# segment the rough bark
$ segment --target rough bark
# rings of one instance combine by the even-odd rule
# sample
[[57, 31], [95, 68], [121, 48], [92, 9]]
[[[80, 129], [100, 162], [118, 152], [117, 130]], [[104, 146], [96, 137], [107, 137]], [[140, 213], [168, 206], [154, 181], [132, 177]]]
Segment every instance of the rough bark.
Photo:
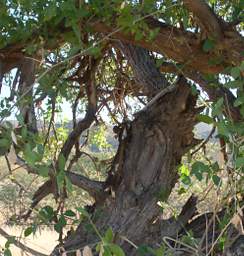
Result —
[[131, 66], [133, 70], [136, 82], [146, 91], [148, 95], [153, 95], [157, 93], [161, 89], [165, 88], [169, 85], [167, 81], [158, 68], [156, 68], [155, 61], [154, 59], [149, 56], [149, 52], [146, 49], [128, 44], [120, 42], [118, 46], [121, 50], [125, 56]]
[[24, 122], [27, 126], [28, 129], [33, 132], [37, 132], [37, 123], [35, 113], [35, 109], [33, 97], [33, 90], [35, 79], [35, 63], [32, 59], [28, 58], [24, 58], [20, 65], [19, 70], [20, 68], [20, 78], [18, 90], [19, 98], [18, 100], [20, 113], [22, 115]]
[[226, 116], [229, 116], [232, 120], [236, 121], [240, 121], [242, 118], [239, 108], [234, 106], [234, 102], [236, 98], [230, 90], [226, 88], [221, 85], [220, 84], [218, 88], [215, 88], [212, 86], [206, 81], [201, 73], [190, 70], [186, 68], [181, 68], [183, 69], [177, 68], [176, 64], [170, 63], [163, 63], [160, 68], [160, 71], [164, 73], [168, 73], [181, 74], [188, 78], [192, 80], [201, 87], [202, 90], [207, 93], [208, 96], [211, 101], [216, 102], [219, 98], [223, 98], [224, 101], [225, 111]]
[[198, 24], [199, 22], [201, 26], [204, 31], [213, 38], [217, 39], [221, 39], [223, 37], [223, 33], [221, 25], [222, 21], [211, 9], [210, 7], [205, 1], [201, 0], [183, 0], [183, 2], [190, 12], [193, 12], [194, 16], [198, 19]]
[[[105, 189], [108, 194], [107, 200], [98, 200], [96, 207], [101, 209], [103, 214], [98, 220], [92, 219], [101, 232], [111, 226], [116, 235], [115, 242], [119, 243], [128, 255], [135, 255], [134, 248], [120, 237], [124, 236], [138, 245], [144, 243], [154, 246], [158, 235], [167, 235], [174, 236], [179, 230], [179, 223], [170, 220], [167, 224], [159, 221], [160, 210], [156, 201], [167, 199], [178, 178], [177, 167], [183, 154], [189, 150], [196, 142], [193, 137], [192, 129], [195, 123], [195, 116], [198, 110], [194, 109], [196, 99], [191, 94], [184, 80], [181, 80], [174, 90], [164, 94], [141, 112], [136, 115], [134, 120], [123, 125], [120, 132], [120, 145], [105, 187], [101, 184], [96, 183], [92, 184], [86, 180], [79, 178], [79, 184], [89, 190], [90, 186], [96, 185], [99, 191]], [[194, 1], [184, 0], [185, 5], [194, 15], [207, 36], [215, 40], [214, 49], [205, 53], [202, 48], [205, 38], [202, 34], [195, 33], [176, 27], [170, 26], [152, 18], [144, 19], [150, 29], [159, 28], [159, 32], [152, 43], [144, 39], [136, 41], [133, 33], [125, 33], [121, 30], [117, 30], [112, 26], [96, 18], [90, 19], [89, 23], [94, 31], [108, 36], [116, 41], [121, 40], [126, 46], [122, 46], [122, 50], [132, 66], [137, 81], [153, 95], [168, 85], [157, 69], [152, 67], [153, 63], [142, 48], [134, 48], [130, 45], [143, 47], [149, 50], [162, 54], [166, 57], [184, 65], [192, 74], [221, 73], [227, 67], [240, 64], [243, 59], [241, 52], [244, 44], [243, 37], [231, 26], [219, 19], [203, 1], [199, 0]], [[92, 83], [89, 106], [86, 117], [76, 127], [67, 140], [61, 153], [68, 159], [70, 152], [82, 131], [88, 127], [95, 118], [96, 104], [96, 96]], [[0, 50], [0, 82], [4, 73], [19, 65], [24, 57], [21, 51], [26, 46], [19, 42]], [[98, 240], [93, 233], [87, 233], [82, 222], [74, 234], [68, 237], [64, 246], [66, 250], [75, 249], [94, 242]], [[190, 212], [182, 211], [181, 221], [184, 226], [195, 211], [194, 204]], [[55, 46], [51, 46], [47, 43], [43, 46], [48, 49], [62, 44], [62, 34]], [[61, 23], [54, 28], [62, 32], [69, 30]], [[231, 94], [221, 91], [221, 95], [227, 95], [227, 103], [234, 100]], [[199, 222], [195, 221], [188, 225], [189, 229], [196, 227], [200, 228]], [[206, 87], [212, 97], [218, 97], [219, 93]], [[208, 60], [222, 59], [221, 63], [210, 65]], [[73, 183], [78, 182], [77, 177], [73, 177]], [[239, 113], [233, 108], [233, 112], [238, 117]], [[207, 85], [203, 81], [199, 80], [203, 87]], [[57, 249], [52, 255], [60, 255]], [[33, 38], [40, 35], [34, 31]], [[47, 189], [46, 193], [52, 192]]]
[[[126, 255], [135, 255], [135, 250], [129, 244], [121, 239], [122, 235], [137, 244], [149, 244], [154, 245], [154, 238], [150, 233], [155, 225], [159, 225], [158, 218], [160, 211], [157, 201], [167, 199], [178, 178], [177, 167], [180, 163], [182, 155], [194, 145], [196, 141], [192, 132], [193, 127], [196, 122], [196, 114], [200, 110], [195, 108], [195, 104], [196, 98], [191, 95], [190, 87], [188, 87], [185, 80], [181, 78], [175, 90], [161, 97], [148, 108], [137, 115], [133, 121], [125, 124], [123, 132], [123, 141], [124, 145], [123, 150], [118, 153], [123, 155], [123, 161], [115, 163], [114, 175], [107, 184], [107, 188], [112, 191], [111, 196], [107, 198], [103, 205], [101, 206], [103, 214], [94, 224], [102, 231], [111, 226], [117, 238], [115, 242], [119, 243], [125, 251]], [[66, 240], [64, 247], [67, 251], [77, 248], [96, 242], [97, 238], [90, 234], [85, 232], [82, 222], [75, 234]], [[59, 255], [56, 250], [52, 255]]]
[[[144, 39], [135, 41], [134, 36], [131, 32], [126, 34], [120, 31], [116, 31], [111, 27], [99, 21], [93, 24], [93, 30], [106, 34], [110, 33], [112, 38], [121, 40], [123, 42], [142, 47], [149, 50], [162, 54], [168, 58], [174, 60], [179, 63], [183, 64], [193, 70], [197, 70], [205, 74], [216, 74], [224, 71], [224, 67], [233, 65], [239, 65], [243, 59], [241, 53], [244, 43], [243, 37], [234, 29], [225, 23], [222, 28], [223, 38], [216, 42], [214, 49], [210, 52], [204, 52], [202, 46], [205, 39], [201, 39], [201, 35], [178, 28], [167, 25], [152, 18], [146, 20], [147, 25], [152, 29], [159, 28], [159, 32], [153, 41], [154, 42], [149, 42]], [[224, 60], [219, 64], [209, 65], [209, 60], [218, 59], [220, 58]]]
[[[222, 36], [216, 38], [215, 48], [208, 52], [204, 52], [203, 45], [205, 38], [201, 33], [195, 33], [163, 23], [151, 17], [143, 20], [151, 30], [158, 28], [159, 32], [152, 43], [144, 39], [139, 40], [135, 40], [135, 35], [132, 33], [126, 33], [120, 29], [115, 29], [116, 24], [110, 25], [96, 18], [92, 19], [87, 25], [91, 27], [93, 31], [105, 34], [114, 39], [150, 50], [162, 54], [168, 58], [184, 65], [193, 70], [196, 70], [204, 74], [216, 74], [224, 71], [226, 67], [234, 65], [239, 65], [244, 58], [241, 53], [243, 48], [244, 42], [243, 36], [237, 32], [236, 28], [217, 17], [213, 14], [208, 6], [200, 1], [185, 1], [190, 10], [194, 12], [195, 16], [199, 17], [199, 21], [207, 31], [210, 36], [215, 33]], [[3, 74], [9, 71], [17, 65], [24, 57], [22, 50], [28, 42], [23, 43], [17, 42], [0, 50], [1, 73]], [[55, 48], [63, 44], [64, 40], [62, 36], [62, 32], [69, 32], [68, 28], [64, 26], [64, 22], [62, 21], [54, 28], [60, 32], [60, 37], [53, 43], [45, 42], [45, 49], [50, 49]], [[206, 14], [210, 17], [211, 21], [210, 25], [203, 21], [202, 13], [199, 5], [203, 8]], [[221, 59], [221, 63], [217, 64], [209, 65], [209, 60], [214, 60]], [[33, 31], [31, 39], [39, 37], [38, 31]], [[49, 31], [51, 38], [54, 31]], [[213, 29], [217, 28], [217, 32]], [[39, 56], [34, 57], [39, 58]]]

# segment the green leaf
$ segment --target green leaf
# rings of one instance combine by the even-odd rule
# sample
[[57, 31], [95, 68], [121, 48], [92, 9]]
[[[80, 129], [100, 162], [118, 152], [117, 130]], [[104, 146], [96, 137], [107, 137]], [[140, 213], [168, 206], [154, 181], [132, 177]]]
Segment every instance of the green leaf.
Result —
[[241, 105], [239, 108], [240, 112], [243, 118], [244, 116], [244, 105]]
[[242, 87], [244, 83], [242, 80], [233, 80], [235, 81], [230, 81], [224, 84], [224, 87], [231, 88], [242, 88]]
[[227, 137], [229, 136], [229, 131], [225, 123], [224, 122], [221, 122], [217, 123], [218, 132], [219, 134], [224, 136]]
[[117, 246], [119, 245], [113, 244], [109, 244], [109, 248], [115, 256], [125, 256], [125, 254], [121, 248], [122, 247]]
[[156, 59], [156, 65], [158, 68], [161, 67], [165, 60], [162, 58], [158, 59]]
[[25, 146], [24, 150], [23, 154], [24, 152], [24, 157], [27, 162], [32, 166], [34, 167], [35, 163], [39, 161], [41, 161], [42, 157], [42, 156], [43, 155], [39, 154], [33, 150], [33, 148], [30, 143], [27, 143]]
[[81, 38], [81, 33], [80, 28], [78, 24], [74, 22], [72, 22], [71, 26], [75, 34], [80, 45], [81, 47], [82, 43]]
[[59, 158], [58, 159], [58, 165], [59, 171], [63, 171], [65, 168], [66, 160], [64, 156], [62, 155], [64, 154], [60, 154]]
[[211, 169], [214, 171], [212, 172], [216, 172], [215, 173], [219, 171], [220, 169], [218, 162], [214, 162], [211, 166]]
[[85, 209], [81, 207], [78, 207], [76, 208], [78, 212], [82, 214], [84, 216], [89, 218], [89, 214]]
[[135, 34], [135, 41], [138, 41], [142, 39], [144, 35], [143, 34], [141, 31], [137, 30]]
[[24, 234], [25, 237], [29, 236], [33, 231], [33, 228], [31, 227], [29, 227], [25, 229]]
[[106, 232], [104, 236], [104, 241], [107, 243], [111, 243], [113, 239], [113, 232], [111, 228], [112, 227], [109, 227]]
[[221, 114], [223, 110], [223, 105], [224, 101], [222, 97], [213, 105], [212, 115], [215, 116], [217, 116]]
[[238, 96], [236, 100], [234, 102], [234, 106], [237, 107], [244, 104], [244, 95], [240, 96]]
[[11, 144], [11, 141], [9, 139], [3, 138], [4, 139], [0, 139], [0, 147], [9, 148]]
[[160, 30], [159, 26], [158, 28], [156, 28], [152, 30], [149, 31], [149, 34], [148, 41], [153, 41], [156, 37], [158, 34]]
[[181, 175], [184, 174], [184, 175], [189, 176], [190, 172], [187, 166], [183, 164], [182, 164], [179, 169], [179, 171]]
[[6, 154], [6, 152], [7, 154], [9, 150], [11, 145], [11, 141], [5, 138], [1, 139], [0, 140], [0, 157], [2, 154], [2, 156]]
[[102, 245], [101, 250], [103, 250], [103, 252], [102, 256], [113, 256], [110, 251], [110, 249], [108, 245]]
[[155, 256], [160, 256], [165, 255], [165, 248], [166, 247], [162, 246], [161, 247], [155, 250]]
[[192, 171], [209, 172], [207, 171], [209, 171], [209, 166], [208, 166], [202, 162], [198, 161], [196, 161], [192, 166]]
[[53, 218], [54, 214], [54, 211], [52, 207], [47, 205], [48, 206], [43, 207], [39, 212], [39, 214], [45, 221], [49, 221]]
[[221, 184], [221, 180], [219, 176], [215, 175], [213, 175], [212, 178], [213, 181], [216, 186], [219, 186]]
[[73, 186], [70, 180], [66, 175], [65, 177], [65, 182], [67, 191], [71, 193], [73, 190]]
[[240, 75], [240, 71], [239, 67], [233, 67], [231, 70], [231, 76], [235, 79], [239, 77]]
[[197, 115], [197, 117], [198, 121], [208, 124], [212, 124], [214, 122], [213, 118], [210, 117], [210, 116], [202, 114], [201, 114]]
[[180, 196], [181, 195], [187, 192], [186, 188], [185, 188], [181, 186], [177, 192]]
[[61, 233], [63, 228], [65, 227], [67, 223], [65, 219], [64, 215], [61, 215], [58, 221], [54, 226], [54, 228], [57, 233]]
[[180, 178], [182, 182], [186, 185], [190, 185], [191, 184], [191, 180], [190, 177], [184, 174], [182, 174]]
[[89, 51], [89, 54], [92, 55], [96, 58], [100, 56], [101, 52], [101, 48], [97, 46], [92, 47]]
[[100, 252], [102, 245], [102, 243], [100, 241], [96, 246], [96, 252]]
[[201, 181], [203, 177], [203, 173], [208, 173], [209, 171], [209, 166], [208, 166], [203, 163], [199, 161], [195, 162], [192, 166], [192, 174], [195, 175], [198, 180]]
[[214, 41], [209, 39], [206, 39], [203, 44], [203, 51], [208, 52], [214, 48]]
[[5, 248], [9, 248], [10, 244], [13, 244], [15, 241], [15, 236], [11, 236], [11, 238], [10, 236], [5, 244]]
[[47, 21], [48, 21], [56, 15], [56, 6], [51, 4], [48, 8], [45, 8], [44, 19], [42, 20]]
[[244, 167], [244, 157], [238, 157], [235, 162], [235, 164], [236, 168], [239, 168]]
[[[137, 248], [137, 252], [140, 253], [138, 254], [143, 256], [146, 255], [144, 256], [149, 255], [155, 255], [155, 254], [154, 250], [150, 247], [146, 245], [141, 245]], [[161, 255], [163, 255], [162, 253]]]
[[63, 188], [65, 180], [65, 171], [61, 170], [63, 171], [61, 171], [57, 174], [56, 179], [58, 187], [59, 190]]
[[4, 250], [4, 256], [12, 256], [12, 254], [9, 248], [8, 248]]
[[71, 210], [66, 210], [64, 214], [65, 216], [72, 217], [76, 216], [75, 212], [74, 212]]
[[37, 170], [39, 174], [43, 177], [48, 177], [49, 175], [48, 176], [49, 172], [49, 167], [48, 167], [44, 165], [40, 165], [42, 166], [38, 166]]

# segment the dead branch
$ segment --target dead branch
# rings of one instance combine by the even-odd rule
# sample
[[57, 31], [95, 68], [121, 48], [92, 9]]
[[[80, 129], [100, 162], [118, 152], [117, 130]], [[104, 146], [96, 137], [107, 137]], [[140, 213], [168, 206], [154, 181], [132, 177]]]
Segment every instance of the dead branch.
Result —
[[70, 180], [72, 184], [83, 189], [88, 192], [91, 196], [98, 200], [100, 198], [105, 196], [104, 188], [105, 184], [104, 182], [100, 182], [98, 181], [92, 180], [82, 175], [77, 174], [72, 172], [66, 172], [67, 176]]

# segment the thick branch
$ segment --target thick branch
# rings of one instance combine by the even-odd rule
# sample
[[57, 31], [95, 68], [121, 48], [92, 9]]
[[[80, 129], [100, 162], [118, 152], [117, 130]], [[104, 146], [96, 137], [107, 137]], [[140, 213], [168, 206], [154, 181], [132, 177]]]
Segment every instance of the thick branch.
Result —
[[176, 217], [173, 217], [167, 220], [163, 220], [160, 224], [160, 239], [162, 239], [164, 237], [176, 237], [181, 230], [196, 213], [197, 211], [197, 206], [196, 208], [197, 202], [197, 197], [193, 196], [191, 196], [187, 201], [183, 207], [182, 210], [177, 219], [174, 218]]
[[[143, 38], [140, 40], [135, 40], [135, 35], [132, 33], [124, 33], [121, 29], [115, 28], [115, 26], [108, 25], [104, 22], [98, 19], [95, 19], [91, 22], [89, 24], [95, 32], [109, 34], [111, 38], [120, 40], [124, 42], [139, 46], [152, 51], [162, 54], [167, 57], [187, 66], [191, 69], [200, 71], [202, 73], [209, 73], [214, 74], [219, 73], [224, 70], [225, 67], [233, 65], [239, 65], [243, 59], [241, 53], [244, 43], [243, 37], [235, 31], [232, 27], [228, 27], [224, 25], [223, 38], [219, 44], [210, 52], [204, 52], [202, 48], [202, 43], [199, 39], [201, 36], [195, 33], [163, 23], [153, 18], [148, 18], [144, 20], [150, 29], [154, 29], [159, 28], [159, 32], [153, 41], [148, 41]], [[11, 68], [16, 67], [23, 55], [21, 51], [26, 45], [17, 42], [0, 50], [0, 57], [2, 61], [4, 73], [8, 72]], [[209, 65], [209, 60], [212, 59], [219, 58], [224, 55], [225, 57], [222, 63], [213, 65]], [[50, 49], [58, 46], [63, 43], [63, 39], [59, 39], [55, 45], [45, 42], [45, 48]], [[63, 31], [67, 31], [62, 22], [60, 22], [59, 27], [57, 24], [56, 29], [63, 33]], [[37, 38], [39, 32], [35, 31], [32, 38]], [[211, 30], [216, 28], [213, 23], [210, 28]], [[214, 21], [213, 15], [209, 14], [212, 18]]]
[[[98, 181], [92, 180], [86, 177], [72, 172], [66, 171], [65, 173], [66, 175], [70, 180], [72, 184], [83, 189], [88, 192], [91, 196], [95, 198], [96, 201], [102, 200], [105, 196], [104, 187], [104, 182], [100, 182]], [[55, 182], [51, 180], [48, 180], [40, 186], [33, 196], [32, 203], [27, 213], [20, 217], [27, 219], [30, 215], [32, 211], [37, 205], [42, 200], [50, 194], [56, 192], [55, 189], [56, 189]]]
[[[93, 185], [95, 185], [93, 190], [96, 191], [101, 191], [104, 183], [91, 180], [83, 176], [69, 171], [65, 171], [65, 173], [71, 180], [72, 184], [77, 186], [85, 190], [86, 190], [87, 187], [90, 190], [92, 190]], [[37, 174], [37, 171], [33, 168], [31, 167], [27, 164], [21, 159], [19, 159], [18, 164], [19, 164], [25, 169], [29, 172], [27, 173]], [[39, 194], [41, 194], [41, 193], [37, 191], [43, 190], [49, 191], [50, 194], [52, 190], [52, 188], [51, 190], [52, 185], [49, 180], [43, 184], [45, 184], [46, 184], [45, 189], [42, 189], [40, 188], [45, 186], [43, 185], [35, 192], [35, 193], [34, 197], [39, 198]], [[84, 186], [81, 185], [84, 184]]]
[[[106, 183], [93, 180], [79, 174], [74, 173], [69, 171], [65, 171], [66, 176], [70, 179], [71, 183], [76, 186], [85, 190], [86, 191], [93, 197], [97, 200], [99, 200], [105, 197], [104, 187]], [[28, 212], [23, 216], [21, 217], [28, 218], [32, 211], [35, 206], [48, 195], [55, 192], [56, 187], [54, 182], [50, 179], [44, 183], [38, 188], [33, 197], [32, 202], [32, 203]], [[20, 158], [18, 158], [18, 163], [30, 173], [37, 174], [37, 171], [33, 168], [26, 164], [25, 161]], [[55, 177], [52, 178], [55, 179]]]
[[168, 25], [165, 24], [154, 19], [147, 19], [147, 23], [150, 29], [159, 28], [159, 32], [155, 38], [153, 42], [148, 42], [145, 38], [136, 41], [134, 38], [134, 34], [130, 33], [124, 33], [120, 31], [116, 32], [114, 28], [103, 23], [99, 21], [94, 23], [92, 26], [95, 31], [107, 34], [115, 32], [111, 37], [115, 39], [118, 39], [126, 43], [139, 46], [154, 52], [160, 53], [171, 59], [175, 60], [176, 62], [183, 63], [194, 70], [198, 70], [204, 73], [217, 73], [221, 72], [224, 68], [224, 64], [209, 65], [209, 59], [216, 58], [216, 54], [210, 53], [206, 54], [202, 49], [202, 47], [199, 43], [198, 35], [191, 32]]
[[83, 189], [96, 199], [97, 199], [104, 196], [104, 182], [100, 182], [98, 181], [92, 180], [84, 176], [71, 172], [66, 172], [67, 177], [69, 178], [72, 184]]
[[209, 97], [210, 101], [215, 101], [222, 97], [224, 99], [225, 111], [227, 116], [231, 117], [234, 121], [238, 121], [242, 118], [238, 107], [234, 107], [233, 104], [236, 99], [234, 95], [227, 88], [221, 87], [217, 88], [211, 87], [208, 83], [202, 76], [199, 72], [194, 72], [190, 70], [185, 67], [181, 68], [177, 68], [176, 64], [170, 63], [163, 63], [163, 64], [160, 68], [161, 72], [166, 73], [176, 73], [181, 74], [197, 83], [202, 89], [202, 90], [206, 92]]
[[150, 56], [148, 51], [146, 49], [128, 44], [124, 43], [119, 43], [119, 47], [122, 51], [129, 62], [133, 70], [136, 82], [140, 84], [151, 95], [156, 93], [161, 89], [168, 87], [168, 83], [164, 77], [156, 67], [155, 62]]
[[31, 214], [33, 210], [40, 202], [41, 201], [54, 191], [54, 189], [53, 182], [50, 180], [48, 180], [40, 186], [34, 194], [33, 196], [31, 205], [26, 213], [22, 214], [19, 217], [18, 215], [18, 219], [22, 219], [27, 220]]
[[33, 86], [35, 79], [35, 61], [29, 58], [24, 58], [20, 65], [20, 78], [18, 90], [19, 98], [19, 106], [20, 114], [22, 115], [24, 122], [27, 126], [29, 130], [33, 132], [37, 132], [37, 124], [34, 107], [33, 97]]
[[184, 5], [185, 5], [190, 12], [192, 12], [199, 22], [201, 27], [207, 32], [207, 34], [214, 38], [219, 39], [221, 39], [223, 35], [221, 25], [220, 19], [217, 16], [211, 9], [204, 0], [183, 0]]

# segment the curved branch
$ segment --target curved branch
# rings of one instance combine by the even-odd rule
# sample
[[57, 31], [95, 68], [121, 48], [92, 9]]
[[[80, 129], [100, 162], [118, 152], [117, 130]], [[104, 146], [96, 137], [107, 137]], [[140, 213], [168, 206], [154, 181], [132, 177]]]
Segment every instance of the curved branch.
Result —
[[167, 57], [176, 61], [176, 62], [183, 63], [187, 66], [195, 70], [198, 70], [204, 73], [217, 73], [221, 72], [224, 68], [224, 64], [209, 65], [209, 59], [215, 58], [217, 56], [213, 53], [206, 53], [202, 50], [202, 46], [199, 42], [199, 35], [188, 31], [165, 24], [152, 18], [145, 20], [149, 28], [152, 29], [158, 28], [159, 31], [153, 42], [148, 42], [145, 38], [136, 41], [133, 33], [125, 33], [120, 31], [116, 31], [113, 27], [107, 25], [99, 21], [93, 23], [92, 26], [93, 30], [102, 33], [108, 34], [113, 32], [112, 38], [117, 39], [123, 42], [142, 47], [151, 51], [156, 52], [162, 54]]
[[187, 9], [194, 14], [198, 20], [200, 24], [199, 24], [207, 33], [209, 35], [214, 38], [219, 39], [221, 39], [223, 36], [221, 25], [221, 20], [217, 16], [212, 10], [208, 4], [203, 0], [183, 0], [183, 2]]
[[[85, 190], [86, 191], [97, 201], [104, 199], [106, 197], [105, 186], [105, 182], [101, 182], [93, 180], [90, 179], [82, 175], [74, 173], [69, 171], [65, 171], [66, 176], [69, 178], [71, 183], [76, 186]], [[32, 199], [32, 203], [27, 213], [22, 216], [20, 217], [25, 219], [29, 217], [34, 207], [42, 200], [47, 196], [52, 193], [55, 194], [56, 192], [56, 183], [54, 175], [53, 177], [42, 184], [37, 190], [34, 195]], [[29, 173], [37, 174], [37, 171], [33, 168], [26, 164], [25, 161], [20, 158], [18, 158], [18, 164], [21, 164], [23, 168], [25, 168], [28, 172]], [[50, 168], [49, 172], [52, 172], [51, 167]]]
[[192, 194], [183, 207], [180, 213], [177, 218], [173, 217], [167, 220], [163, 220], [161, 224], [160, 240], [161, 239], [165, 237], [177, 237], [182, 229], [186, 226], [188, 222], [197, 212], [197, 206], [198, 198]]
[[[71, 183], [76, 186], [83, 189], [87, 192], [94, 198], [96, 202], [104, 200], [106, 196], [106, 192], [104, 190], [105, 184], [106, 183], [93, 180], [90, 179], [86, 177], [72, 172], [66, 171], [65, 173], [68, 178], [69, 178]], [[33, 210], [40, 202], [42, 200], [52, 193], [55, 194], [56, 192], [56, 182], [50, 179], [44, 183], [38, 188], [33, 197], [31, 205], [28, 211], [24, 214], [20, 216], [19, 215], [19, 219], [28, 219]]]
[[83, 189], [89, 193], [90, 195], [96, 199], [103, 197], [105, 196], [104, 187], [105, 184], [106, 183], [93, 180], [90, 179], [84, 176], [71, 172], [66, 172], [67, 177], [69, 178], [72, 184]]
[[[208, 73], [213, 74], [220, 73], [228, 66], [239, 65], [243, 59], [242, 52], [244, 41], [243, 37], [235, 30], [230, 26], [223, 24], [224, 28], [223, 33], [223, 39], [213, 51], [207, 53], [202, 50], [201, 34], [195, 33], [163, 23], [151, 17], [144, 20], [148, 27], [148, 28], [153, 30], [157, 28], [160, 30], [153, 41], [149, 41], [144, 38], [140, 40], [135, 40], [135, 35], [132, 33], [124, 33], [121, 28], [116, 28], [116, 24], [108, 25], [103, 21], [95, 17], [88, 25], [94, 30], [92, 31], [105, 34], [111, 38], [145, 48], [145, 49], [162, 54], [168, 58], [174, 60], [187, 66], [193, 70], [197, 70], [204, 74]], [[0, 50], [0, 59], [3, 65], [2, 72], [5, 73], [18, 64], [23, 57], [23, 53], [21, 52], [25, 45], [18, 42], [15, 43]], [[210, 28], [208, 28], [212, 33], [215, 28], [218, 32], [219, 29], [215, 27], [216, 19], [217, 19], [209, 8], [205, 3], [202, 3], [205, 7], [212, 22]], [[223, 63], [213, 65], [209, 65], [209, 60], [223, 56], [224, 53], [226, 55]], [[45, 41], [45, 49], [52, 49], [59, 46], [64, 41], [60, 38], [56, 40], [56, 46]], [[59, 30], [62, 35], [64, 31], [68, 32], [61, 21], [55, 28], [59, 33]], [[38, 31], [33, 31], [31, 39], [38, 37]], [[194, 0], [188, 2], [194, 5]], [[204, 19], [208, 20], [204, 15]], [[29, 44], [27, 40], [25, 44]]]
[[79, 138], [83, 131], [84, 131], [89, 128], [91, 124], [95, 119], [95, 114], [97, 110], [97, 96], [96, 87], [94, 79], [95, 71], [97, 66], [99, 62], [98, 60], [92, 59], [90, 68], [87, 71], [84, 76], [85, 77], [84, 79], [87, 84], [86, 90], [88, 99], [88, 104], [86, 114], [84, 118], [84, 119], [79, 121], [76, 126], [71, 133], [70, 133], [61, 150], [60, 155], [63, 155], [66, 160], [67, 160], [71, 152], [71, 150]]
[[[95, 194], [103, 193], [104, 187], [104, 182], [95, 181], [88, 178], [79, 174], [74, 173], [69, 171], [65, 171], [66, 176], [69, 178], [72, 184], [81, 188], [87, 191], [88, 193]], [[39, 201], [43, 199], [41, 197], [42, 191], [47, 195], [51, 193], [52, 193], [52, 186], [53, 186], [50, 180], [48, 180], [36, 191], [33, 198], [40, 199]], [[22, 167], [23, 168], [24, 168], [30, 173], [37, 174], [37, 171], [33, 168], [31, 167], [22, 160], [21, 159]]]
[[168, 62], [161, 64], [160, 70], [161, 72], [166, 73], [174, 73], [181, 74], [197, 83], [202, 89], [202, 90], [206, 92], [209, 97], [210, 101], [215, 101], [222, 97], [224, 100], [225, 110], [226, 114], [234, 120], [237, 121], [241, 120], [241, 115], [238, 107], [234, 107], [233, 103], [236, 99], [232, 92], [227, 89], [228, 88], [221, 87], [217, 88], [211, 87], [208, 83], [202, 76], [199, 72], [195, 72], [191, 70], [190, 70], [186, 67], [181, 68], [176, 65], [172, 63], [166, 63]]
[[123, 43], [118, 44], [118, 45], [121, 51], [122, 51], [126, 58], [129, 62], [133, 70], [136, 82], [142, 85], [143, 89], [144, 89], [152, 95], [153, 94], [157, 93], [160, 89], [165, 89], [168, 85], [168, 83], [162, 74], [156, 67], [155, 62], [151, 57], [149, 54], [148, 50], [145, 49], [140, 47], [124, 43]]

